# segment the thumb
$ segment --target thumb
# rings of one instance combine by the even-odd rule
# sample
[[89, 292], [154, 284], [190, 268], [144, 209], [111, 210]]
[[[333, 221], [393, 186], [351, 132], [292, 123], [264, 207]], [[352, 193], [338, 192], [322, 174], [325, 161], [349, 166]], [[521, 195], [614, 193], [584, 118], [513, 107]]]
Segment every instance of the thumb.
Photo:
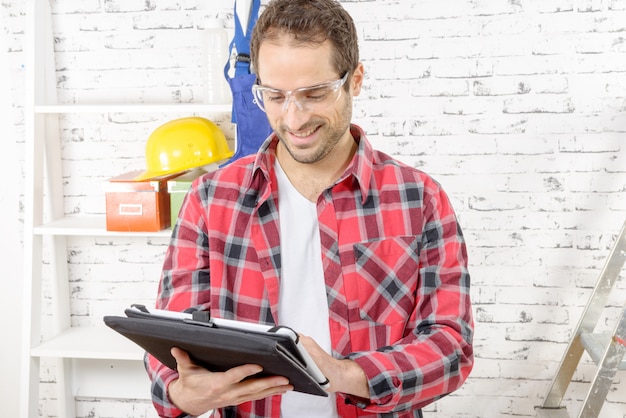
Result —
[[187, 352], [177, 347], [171, 347], [170, 353], [176, 361], [177, 365], [177, 369], [180, 371], [181, 368], [188, 368], [194, 366]]

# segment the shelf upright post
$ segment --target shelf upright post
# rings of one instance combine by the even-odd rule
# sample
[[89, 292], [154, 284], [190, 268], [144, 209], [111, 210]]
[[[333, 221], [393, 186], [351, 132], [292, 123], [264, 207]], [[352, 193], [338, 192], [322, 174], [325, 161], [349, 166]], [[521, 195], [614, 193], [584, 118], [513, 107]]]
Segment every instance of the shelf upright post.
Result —
[[[36, 111], [37, 106], [57, 103], [55, 64], [53, 43], [51, 10], [49, 0], [27, 0], [26, 52], [25, 138], [24, 259], [24, 298], [22, 318], [24, 333], [23, 340], [22, 377], [20, 406], [22, 418], [38, 417], [40, 369], [40, 357], [32, 355], [32, 348], [39, 344], [42, 338], [42, 265], [44, 242], [43, 236], [35, 233], [35, 229], [43, 224], [45, 212], [53, 220], [64, 216], [61, 153], [58, 114], [41, 114]], [[52, 314], [51, 334], [55, 336], [70, 326], [69, 294], [67, 264], [66, 238], [62, 234], [49, 238], [50, 259]], [[71, 359], [59, 358], [55, 360], [59, 407], [59, 416], [70, 417], [75, 416], [70, 377]]]
[[25, 140], [24, 240], [24, 257], [23, 306], [22, 319], [23, 323], [21, 396], [20, 405], [20, 418], [29, 418], [38, 416], [39, 373], [40, 363], [39, 358], [31, 357], [31, 348], [39, 342], [41, 331], [41, 315], [42, 237], [34, 234], [34, 228], [43, 222], [43, 117], [36, 115], [34, 110], [42, 90], [42, 79], [40, 75], [43, 69], [39, 67], [37, 57], [43, 50], [43, 38], [35, 29], [42, 27], [44, 22], [44, 10], [41, 6], [41, 0], [28, 0], [26, 7], [25, 59], [26, 67], [24, 116]]
[[[59, 335], [71, 326], [70, 293], [67, 260], [67, 238], [64, 234], [49, 236], [48, 242], [50, 251], [52, 324], [50, 331], [53, 336]], [[64, 217], [64, 199], [61, 142], [59, 124], [59, 114], [41, 115], [44, 119], [45, 169], [47, 205], [44, 212], [49, 214], [47, 221], [60, 219]], [[44, 0], [42, 6], [45, 7], [43, 32], [44, 44], [44, 54], [38, 56], [43, 58], [43, 83], [44, 105], [58, 105], [57, 94], [56, 67], [51, 9], [49, 0]], [[72, 386], [72, 358], [54, 358], [59, 416], [75, 417], [74, 392]]]

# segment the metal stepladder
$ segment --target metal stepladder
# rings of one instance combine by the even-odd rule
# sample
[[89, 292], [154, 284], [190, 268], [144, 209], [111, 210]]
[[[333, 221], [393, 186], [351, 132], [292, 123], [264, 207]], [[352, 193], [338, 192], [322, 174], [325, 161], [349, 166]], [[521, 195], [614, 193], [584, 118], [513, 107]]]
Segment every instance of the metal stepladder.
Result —
[[626, 360], [624, 356], [626, 349], [626, 300], [612, 333], [597, 333], [593, 332], [605, 307], [608, 297], [614, 286], [626, 261], [626, 222], [625, 222], [594, 288], [567, 349], [564, 355], [544, 401], [543, 405], [536, 407], [537, 418], [570, 418], [565, 408], [560, 405], [564, 395], [584, 352], [588, 352], [597, 368], [579, 413], [575, 416], [579, 418], [594, 418], [598, 416], [607, 396], [617, 370], [626, 370]]

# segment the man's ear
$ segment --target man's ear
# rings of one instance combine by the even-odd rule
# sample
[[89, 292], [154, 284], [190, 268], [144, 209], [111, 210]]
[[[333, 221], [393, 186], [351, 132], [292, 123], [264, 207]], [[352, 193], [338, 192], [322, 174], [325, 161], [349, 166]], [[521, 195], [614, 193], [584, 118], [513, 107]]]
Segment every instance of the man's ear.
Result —
[[360, 93], [364, 77], [364, 68], [363, 63], [359, 62], [356, 69], [354, 71], [350, 80], [350, 88], [352, 96], [358, 96]]

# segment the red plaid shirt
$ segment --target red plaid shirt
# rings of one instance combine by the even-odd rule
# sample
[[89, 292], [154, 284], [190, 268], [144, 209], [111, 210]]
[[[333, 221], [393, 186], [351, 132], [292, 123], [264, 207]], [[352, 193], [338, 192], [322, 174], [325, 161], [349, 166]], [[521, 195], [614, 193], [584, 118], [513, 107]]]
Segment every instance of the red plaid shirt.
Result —
[[[353, 125], [351, 131], [359, 146], [352, 162], [336, 184], [324, 191], [317, 201], [325, 284], [328, 299], [333, 356], [355, 360], [365, 370], [370, 390], [370, 403], [354, 405], [352, 397], [337, 395], [337, 406], [340, 417], [372, 416], [399, 417], [418, 417], [420, 408], [459, 388], [468, 376], [473, 364], [472, 338], [473, 328], [465, 243], [450, 202], [441, 187], [429, 176], [372, 149], [361, 128]], [[269, 324], [280, 324], [278, 313], [280, 269], [280, 247], [277, 181], [274, 170], [276, 138], [271, 137], [257, 155], [240, 159], [226, 167], [203, 176], [193, 184], [184, 202], [165, 258], [156, 308], [181, 311], [193, 306], [210, 310], [211, 316]], [[152, 381], [153, 402], [160, 416], [175, 417], [183, 414], [167, 398], [167, 386], [178, 374], [147, 355], [147, 368]], [[254, 417], [280, 417], [280, 395], [217, 411], [221, 416]]]

